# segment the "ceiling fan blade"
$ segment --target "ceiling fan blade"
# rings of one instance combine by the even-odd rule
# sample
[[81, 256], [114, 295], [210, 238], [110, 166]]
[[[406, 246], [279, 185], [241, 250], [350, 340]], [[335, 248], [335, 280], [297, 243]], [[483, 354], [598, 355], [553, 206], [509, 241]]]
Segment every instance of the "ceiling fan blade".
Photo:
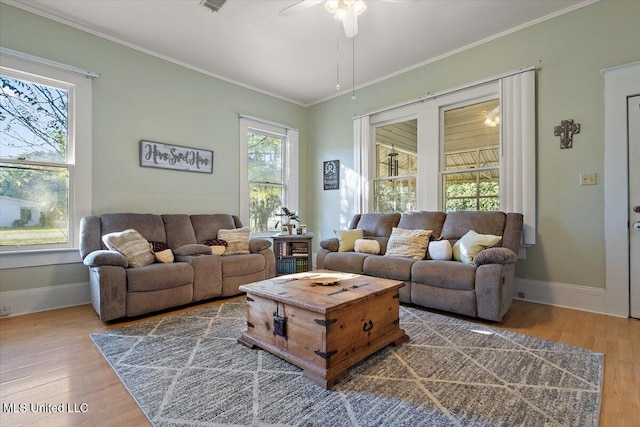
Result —
[[354, 38], [358, 31], [358, 21], [357, 16], [353, 13], [347, 13], [346, 17], [342, 21], [345, 34], [348, 38]]
[[322, 2], [324, 0], [299, 0], [293, 4], [281, 10], [279, 13], [280, 16], [288, 16], [293, 14], [297, 12], [314, 6]]

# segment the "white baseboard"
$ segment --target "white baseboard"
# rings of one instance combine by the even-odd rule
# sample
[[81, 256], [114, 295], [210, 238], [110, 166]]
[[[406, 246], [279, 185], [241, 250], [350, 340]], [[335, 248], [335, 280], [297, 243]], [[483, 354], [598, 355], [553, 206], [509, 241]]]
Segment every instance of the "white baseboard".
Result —
[[514, 298], [520, 300], [533, 302], [585, 311], [603, 314], [608, 314], [606, 308], [606, 294], [605, 289], [553, 282], [539, 281], [519, 278], [515, 278], [515, 285]]
[[[515, 278], [515, 299], [603, 314], [608, 314], [606, 310], [606, 294], [605, 289], [552, 282]], [[90, 303], [90, 297], [89, 282], [12, 291], [0, 292], [0, 307], [9, 307], [9, 316], [13, 316], [44, 311]], [[524, 298], [518, 295], [524, 292]]]
[[50, 310], [90, 303], [91, 300], [89, 282], [78, 283], [28, 289], [24, 290], [0, 292], [0, 308], [4, 307], [8, 307], [9, 311], [8, 316], [13, 316]]

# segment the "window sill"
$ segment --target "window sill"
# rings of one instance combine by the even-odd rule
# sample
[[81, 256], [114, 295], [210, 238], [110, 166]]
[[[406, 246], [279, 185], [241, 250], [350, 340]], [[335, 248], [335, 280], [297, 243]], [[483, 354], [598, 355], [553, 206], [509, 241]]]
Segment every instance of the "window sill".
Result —
[[4, 252], [0, 254], [0, 269], [4, 269], [30, 267], [49, 265], [77, 263], [82, 262], [78, 248], [69, 248], [67, 249], [55, 249], [28, 251]]

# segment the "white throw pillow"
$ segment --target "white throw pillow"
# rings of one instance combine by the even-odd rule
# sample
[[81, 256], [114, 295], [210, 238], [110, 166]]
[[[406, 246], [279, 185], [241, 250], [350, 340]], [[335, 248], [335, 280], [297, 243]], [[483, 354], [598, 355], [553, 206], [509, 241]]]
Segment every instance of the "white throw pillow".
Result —
[[473, 259], [481, 250], [494, 246], [499, 243], [502, 237], [500, 236], [486, 234], [486, 235], [477, 233], [473, 230], [470, 230], [459, 240], [454, 245], [452, 250], [454, 259], [462, 262], [466, 264], [473, 264]]
[[411, 230], [398, 228], [394, 227], [388, 242], [385, 256], [390, 256], [407, 257], [419, 260], [421, 260], [425, 258], [427, 248], [432, 231], [433, 230]]
[[380, 252], [380, 245], [377, 240], [367, 239], [356, 239], [354, 247], [355, 252], [357, 252], [378, 255]]
[[447, 240], [431, 241], [428, 246], [428, 252], [431, 259], [436, 260], [452, 260], [452, 248], [450, 242]]

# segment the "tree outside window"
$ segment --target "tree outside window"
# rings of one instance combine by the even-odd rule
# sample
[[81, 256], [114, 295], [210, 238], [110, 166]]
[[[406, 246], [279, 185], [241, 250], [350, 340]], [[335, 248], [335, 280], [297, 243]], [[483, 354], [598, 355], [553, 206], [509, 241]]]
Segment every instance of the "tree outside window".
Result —
[[248, 134], [248, 165], [249, 187], [249, 207], [250, 227], [252, 232], [267, 232], [275, 230], [275, 226], [279, 219], [275, 214], [283, 204], [284, 192], [283, 166], [284, 162], [284, 137], [253, 131]]
[[71, 166], [68, 162], [68, 128], [69, 92], [65, 89], [36, 83], [2, 75], [0, 81], [0, 195], [0, 246], [68, 243], [69, 170]]

